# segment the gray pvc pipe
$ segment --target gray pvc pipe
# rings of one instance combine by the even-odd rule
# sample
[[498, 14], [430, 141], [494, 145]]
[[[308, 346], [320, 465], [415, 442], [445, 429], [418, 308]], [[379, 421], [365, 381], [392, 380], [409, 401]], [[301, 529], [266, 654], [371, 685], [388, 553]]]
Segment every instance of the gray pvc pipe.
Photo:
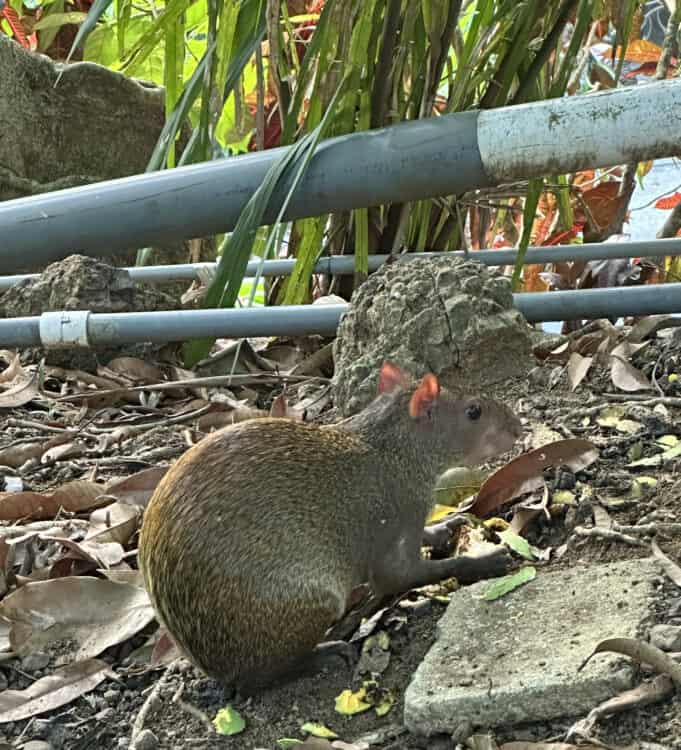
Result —
[[[219, 233], [233, 229], [244, 206], [263, 180], [269, 168], [283, 155], [283, 147], [262, 152], [120, 179], [0, 203], [0, 272], [8, 273], [29, 265], [42, 265], [74, 252], [102, 257], [123, 250]], [[321, 143], [298, 190], [292, 198], [286, 218], [302, 217], [397, 201], [405, 201], [457, 192], [472, 186], [488, 186], [492, 183], [483, 168], [477, 146], [477, 111], [400, 124], [392, 127], [333, 138]], [[276, 217], [281, 201], [291, 187], [286, 180], [276, 189], [263, 223], [271, 223]]]
[[[555, 99], [499, 109], [452, 114], [329, 139], [320, 145], [285, 214], [286, 220], [357, 208], [449, 195], [541, 174], [553, 174], [674, 155], [678, 150], [678, 126], [681, 119], [681, 81], [672, 80], [581, 96]], [[31, 265], [42, 265], [75, 252], [102, 257], [127, 249], [230, 231], [251, 195], [261, 183], [271, 165], [282, 156], [282, 148], [264, 152], [17, 199], [0, 204], [0, 273], [11, 273]], [[263, 223], [271, 223], [291, 185], [285, 181], [276, 189]]]
[[[349, 309], [349, 305], [319, 305], [212, 310], [170, 311], [143, 313], [91, 314], [86, 325], [91, 346], [107, 346], [146, 341], [160, 343], [200, 337], [243, 337], [317, 334], [333, 337], [342, 314]], [[539, 322], [657, 314], [681, 312], [681, 283], [633, 287], [535, 293], [514, 294], [514, 304], [530, 323]], [[4, 347], [23, 347], [41, 345], [40, 328], [41, 317], [0, 320], [0, 345]]]
[[[628, 242], [587, 243], [580, 245], [563, 245], [529, 248], [523, 264], [571, 261], [582, 261], [640, 257], [660, 257], [681, 255], [681, 237], [660, 240]], [[195, 280], [201, 267], [215, 268], [215, 263], [130, 267], [126, 269], [135, 282], [156, 283], [173, 280]], [[411, 260], [426, 256], [469, 257], [487, 266], [514, 265], [517, 255], [516, 250], [482, 250], [467, 253], [460, 251], [444, 253], [408, 253], [399, 256], [400, 260]], [[296, 259], [261, 261], [251, 261], [247, 267], [246, 276], [255, 276], [262, 265], [261, 276], [270, 277], [291, 275]], [[323, 258], [315, 266], [315, 273], [334, 275], [354, 274], [354, 255]], [[40, 273], [0, 277], [0, 293], [20, 282], [39, 278]], [[369, 256], [369, 271], [376, 271], [390, 256], [386, 254]]]

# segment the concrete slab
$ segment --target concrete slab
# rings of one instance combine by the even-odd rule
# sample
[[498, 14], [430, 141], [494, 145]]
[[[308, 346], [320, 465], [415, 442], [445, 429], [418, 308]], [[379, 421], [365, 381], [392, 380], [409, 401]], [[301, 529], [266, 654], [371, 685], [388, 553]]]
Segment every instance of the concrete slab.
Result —
[[602, 639], [613, 637], [640, 637], [651, 611], [655, 580], [660, 571], [656, 560], [645, 559], [544, 573], [540, 570], [535, 580], [499, 600], [490, 603], [480, 598], [486, 581], [456, 592], [438, 626], [438, 638], [415, 674], [405, 696], [405, 722], [410, 731], [426, 735], [441, 732], [453, 732], [465, 719], [480, 728], [582, 714], [631, 685], [633, 670], [627, 658], [600, 653], [579, 673], [576, 669]]

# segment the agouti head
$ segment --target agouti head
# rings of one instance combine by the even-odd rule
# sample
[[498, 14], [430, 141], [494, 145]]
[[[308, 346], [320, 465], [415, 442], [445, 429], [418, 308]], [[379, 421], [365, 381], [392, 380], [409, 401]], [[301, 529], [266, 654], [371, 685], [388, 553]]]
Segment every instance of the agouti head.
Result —
[[429, 373], [417, 383], [393, 363], [387, 362], [382, 365], [379, 377], [378, 396], [370, 406], [354, 418], [355, 429], [371, 442], [406, 441], [413, 443], [422, 457], [444, 469], [453, 464], [478, 464], [491, 457], [508, 451], [522, 434], [520, 419], [506, 406], [492, 399], [458, 395], [442, 387], [436, 375]]

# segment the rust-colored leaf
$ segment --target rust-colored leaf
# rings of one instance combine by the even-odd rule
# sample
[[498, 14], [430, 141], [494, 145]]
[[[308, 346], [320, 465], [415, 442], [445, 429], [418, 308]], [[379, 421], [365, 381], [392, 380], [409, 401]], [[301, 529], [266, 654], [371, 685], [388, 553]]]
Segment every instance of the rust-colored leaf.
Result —
[[676, 207], [681, 201], [681, 193], [677, 191], [671, 195], [663, 197], [657, 200], [654, 204], [655, 208], [665, 210], [670, 210]]
[[550, 466], [566, 466], [574, 472], [581, 470], [595, 461], [599, 454], [595, 445], [589, 441], [581, 439], [567, 439], [554, 442], [524, 454], [510, 462], [486, 480], [469, 511], [479, 517], [484, 517], [501, 505], [521, 495], [535, 490], [544, 484], [543, 471]]

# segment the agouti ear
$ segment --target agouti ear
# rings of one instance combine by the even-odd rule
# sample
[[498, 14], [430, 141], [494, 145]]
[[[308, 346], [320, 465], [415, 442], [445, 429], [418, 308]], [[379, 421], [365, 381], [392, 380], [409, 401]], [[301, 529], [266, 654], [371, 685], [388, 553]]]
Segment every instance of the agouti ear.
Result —
[[437, 400], [440, 394], [440, 384], [435, 374], [429, 373], [422, 380], [412, 396], [409, 406], [409, 413], [412, 418], [417, 418], [422, 416]]
[[390, 362], [385, 362], [380, 369], [378, 394], [389, 393], [399, 387], [406, 388], [409, 384], [409, 378], [405, 372], [396, 365]]

